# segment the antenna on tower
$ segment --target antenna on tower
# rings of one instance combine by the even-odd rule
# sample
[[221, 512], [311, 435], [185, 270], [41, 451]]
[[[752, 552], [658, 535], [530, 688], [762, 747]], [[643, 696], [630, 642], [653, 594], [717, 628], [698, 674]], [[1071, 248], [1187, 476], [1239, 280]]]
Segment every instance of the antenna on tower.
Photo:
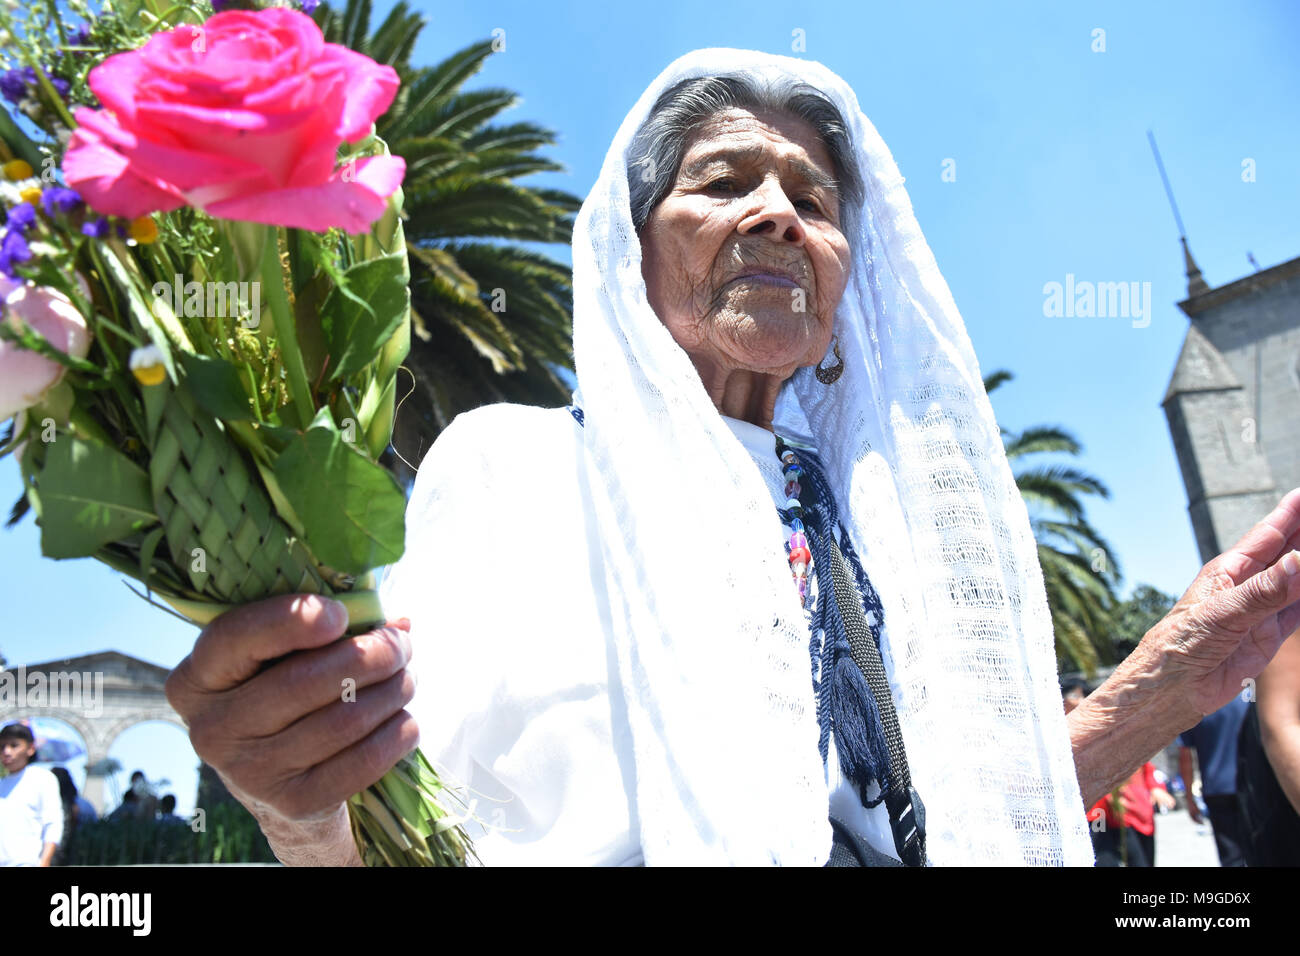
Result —
[[1170, 183], [1161, 159], [1153, 132], [1149, 129], [1147, 133], [1157, 166], [1178, 228], [1180, 241], [1184, 254], [1186, 271], [1188, 280], [1188, 296], [1194, 297], [1210, 290], [1192, 256], [1186, 240], [1186, 234]]

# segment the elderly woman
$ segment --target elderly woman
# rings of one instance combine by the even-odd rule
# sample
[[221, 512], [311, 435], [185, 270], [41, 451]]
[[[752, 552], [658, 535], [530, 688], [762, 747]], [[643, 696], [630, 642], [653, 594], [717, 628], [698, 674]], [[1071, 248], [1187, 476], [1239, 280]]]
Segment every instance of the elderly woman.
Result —
[[[1300, 578], [1290, 553], [1300, 540], [1300, 491], [1203, 572], [1128, 661], [1066, 720], [1057, 697], [1052, 630], [1034, 541], [966, 331], [915, 220], [895, 164], [846, 83], [819, 63], [716, 48], [679, 58], [647, 89], [619, 130], [575, 226], [574, 253], [576, 394], [568, 410], [495, 405], [458, 417], [421, 463], [408, 511], [408, 551], [384, 581], [385, 608], [407, 620], [348, 641], [333, 601], [284, 597], [234, 611], [212, 624], [167, 684], [197, 749], [255, 814], [284, 862], [356, 864], [342, 800], [376, 779], [417, 741], [474, 799], [476, 849], [485, 863], [1091, 864], [1084, 810], [1155, 751], [1232, 696], [1300, 622]], [[337, 699], [347, 677], [360, 689], [354, 704]]]

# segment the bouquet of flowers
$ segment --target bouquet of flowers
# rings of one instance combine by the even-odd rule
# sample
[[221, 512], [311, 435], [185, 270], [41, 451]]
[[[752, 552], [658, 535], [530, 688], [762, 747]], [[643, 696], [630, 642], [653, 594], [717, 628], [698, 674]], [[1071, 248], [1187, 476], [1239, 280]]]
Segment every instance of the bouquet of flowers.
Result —
[[[391, 439], [397, 370], [409, 347], [409, 273], [401, 219], [405, 163], [374, 136], [373, 120], [387, 110], [399, 88], [395, 70], [325, 39], [311, 16], [286, 7], [218, 12], [203, 3], [136, 0], [130, 13], [91, 12], [81, 0], [70, 0], [80, 25], [64, 24], [54, 6], [0, 7], [6, 59], [0, 90], [13, 110], [0, 109], [0, 204], [5, 219], [0, 243], [0, 424], [0, 453], [17, 457], [25, 491], [10, 520], [34, 512], [46, 557], [92, 557], [133, 578], [186, 619], [202, 626], [230, 607], [284, 592], [333, 595], [349, 608], [351, 634], [383, 622], [372, 573], [403, 552], [405, 493], [378, 461]], [[348, 804], [355, 838], [367, 865], [461, 865], [473, 856], [460, 819], [436, 802], [456, 799], [418, 750]]]

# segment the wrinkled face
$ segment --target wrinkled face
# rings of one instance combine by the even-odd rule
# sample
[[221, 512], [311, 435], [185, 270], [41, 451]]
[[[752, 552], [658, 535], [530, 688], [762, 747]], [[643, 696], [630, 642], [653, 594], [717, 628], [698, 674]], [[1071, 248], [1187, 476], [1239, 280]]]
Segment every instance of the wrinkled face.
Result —
[[816, 364], [826, 355], [831, 339], [834, 312], [846, 286], [850, 249], [839, 224], [839, 199], [829, 154], [810, 123], [784, 114], [731, 109], [713, 117], [690, 137], [672, 190], [651, 213], [642, 232], [643, 268], [650, 303], [673, 337], [693, 359], [728, 369], [744, 369], [786, 378], [798, 367]]

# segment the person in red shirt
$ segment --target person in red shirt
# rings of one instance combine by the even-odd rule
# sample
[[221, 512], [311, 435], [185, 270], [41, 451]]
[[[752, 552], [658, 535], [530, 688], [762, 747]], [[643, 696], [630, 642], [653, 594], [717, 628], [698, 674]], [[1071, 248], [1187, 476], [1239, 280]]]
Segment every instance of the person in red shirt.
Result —
[[1142, 866], [1151, 867], [1155, 865], [1155, 806], [1162, 806], [1171, 809], [1177, 804], [1163, 784], [1156, 780], [1154, 764], [1148, 761], [1131, 776], [1119, 789], [1119, 814], [1115, 812], [1115, 802], [1110, 794], [1102, 798], [1088, 812], [1089, 821], [1098, 820], [1099, 814], [1105, 817], [1105, 830], [1093, 833], [1098, 866], [1120, 866], [1120, 838], [1124, 839], [1128, 858], [1126, 864], [1131, 867]]
[[[1098, 866], [1120, 866], [1122, 861], [1131, 867], [1153, 867], [1155, 863], [1155, 809], [1157, 805], [1171, 809], [1177, 804], [1163, 784], [1156, 780], [1154, 764], [1148, 761], [1131, 776], [1118, 790], [1118, 809], [1113, 793], [1102, 797], [1087, 813]], [[1065, 712], [1069, 713], [1086, 696], [1086, 686], [1080, 681], [1070, 681], [1062, 687]]]

